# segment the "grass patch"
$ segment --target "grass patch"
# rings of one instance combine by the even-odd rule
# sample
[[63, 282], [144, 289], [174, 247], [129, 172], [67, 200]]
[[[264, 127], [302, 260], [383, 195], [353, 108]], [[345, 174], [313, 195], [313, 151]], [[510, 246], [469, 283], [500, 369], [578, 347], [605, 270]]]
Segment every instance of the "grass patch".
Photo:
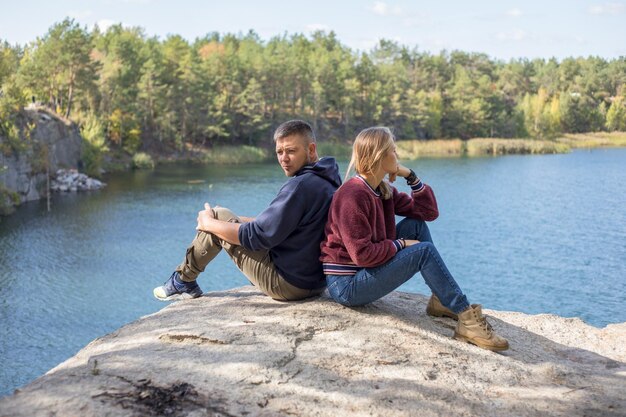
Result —
[[318, 142], [317, 143], [317, 147], [318, 153], [320, 157], [327, 156], [332, 156], [336, 158], [343, 159], [348, 159], [351, 157], [352, 149], [352, 145], [347, 143]]
[[151, 156], [145, 153], [141, 152], [134, 155], [132, 159], [132, 165], [134, 169], [152, 169], [156, 166]]
[[269, 154], [267, 150], [246, 145], [241, 146], [218, 146], [211, 149], [204, 150], [200, 158], [202, 162], [216, 164], [236, 164], [257, 163], [266, 162], [269, 158]]
[[552, 141], [529, 139], [513, 139], [491, 138], [475, 138], [467, 141], [467, 156], [495, 155], [518, 154], [547, 154], [566, 153], [570, 151], [570, 147], [566, 144]]
[[396, 142], [399, 159], [412, 160], [424, 157], [446, 157], [521, 154], [544, 154], [565, 153], [570, 151], [569, 144], [551, 141], [528, 139], [488, 138], [477, 138], [464, 141], [457, 139], [415, 140], [404, 140]]
[[396, 142], [398, 155], [400, 159], [406, 159], [410, 160], [417, 159], [421, 157], [440, 157], [461, 156], [464, 152], [464, 143], [459, 139], [438, 139], [434, 140], [402, 140]]
[[618, 132], [596, 132], [573, 134], [566, 134], [561, 137], [557, 138], [557, 142], [568, 145], [573, 148], [585, 148], [608, 147], [622, 147], [626, 146], [626, 132]]

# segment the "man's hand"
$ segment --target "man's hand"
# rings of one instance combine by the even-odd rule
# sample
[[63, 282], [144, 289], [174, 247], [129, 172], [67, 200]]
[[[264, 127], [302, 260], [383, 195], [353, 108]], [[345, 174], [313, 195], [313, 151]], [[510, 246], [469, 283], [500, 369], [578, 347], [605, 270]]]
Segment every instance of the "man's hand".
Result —
[[199, 211], [197, 219], [198, 224], [197, 225], [196, 230], [200, 230], [208, 232], [212, 231], [210, 229], [211, 221], [215, 219], [213, 211], [209, 204], [206, 203], [204, 204], [205, 210]]
[[241, 224], [233, 222], [222, 221], [216, 218], [213, 210], [209, 204], [205, 202], [205, 210], [200, 211], [198, 214], [196, 230], [213, 234], [219, 238], [224, 240], [232, 244], [241, 245], [238, 235], [239, 228]]
[[413, 240], [405, 239], [404, 242], [405, 240], [406, 247], [408, 247], [414, 245], [418, 243], [420, 243], [421, 242], [417, 240]]

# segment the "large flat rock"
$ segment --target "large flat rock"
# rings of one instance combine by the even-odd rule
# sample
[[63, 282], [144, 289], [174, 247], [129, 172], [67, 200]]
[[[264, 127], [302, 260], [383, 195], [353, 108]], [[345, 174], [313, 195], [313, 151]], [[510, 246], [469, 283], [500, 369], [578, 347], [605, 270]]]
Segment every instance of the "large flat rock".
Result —
[[209, 293], [198, 299], [175, 303], [154, 314], [142, 318], [89, 344], [80, 352], [11, 396], [0, 399], [0, 416], [109, 416], [184, 415], [195, 416], [286, 415], [309, 416], [410, 416], [503, 416], [574, 415], [597, 416], [626, 415], [626, 323], [594, 328], [577, 319], [486, 310], [498, 332], [510, 340], [511, 350], [496, 354], [452, 339], [454, 323], [451, 319], [434, 319], [425, 315], [426, 296], [396, 292], [366, 307], [345, 308], [324, 297], [289, 303], [274, 301], [247, 286], [229, 291]]

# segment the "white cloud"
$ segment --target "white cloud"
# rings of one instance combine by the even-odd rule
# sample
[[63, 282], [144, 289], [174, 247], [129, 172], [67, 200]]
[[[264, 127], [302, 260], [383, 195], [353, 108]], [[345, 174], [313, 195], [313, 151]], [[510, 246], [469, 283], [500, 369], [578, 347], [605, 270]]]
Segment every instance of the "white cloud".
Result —
[[586, 39], [583, 36], [577, 35], [555, 34], [555, 35], [544, 37], [542, 39], [543, 42], [554, 43], [552, 44], [569, 45], [576, 44], [583, 45], [588, 43]]
[[588, 13], [595, 15], [615, 15], [623, 13], [625, 9], [624, 3], [612, 3], [608, 2], [601, 4], [596, 4], [589, 7]]
[[377, 46], [379, 42], [379, 40], [378, 39], [370, 38], [358, 38], [354, 44], [357, 49], [364, 51], [370, 50]]
[[90, 10], [84, 10], [80, 11], [76, 10], [72, 10], [67, 13], [67, 17], [68, 15], [69, 17], [77, 20], [81, 20], [91, 16], [94, 13]]
[[523, 15], [523, 12], [518, 8], [513, 8], [507, 11], [506, 10], [506, 15], [512, 17], [519, 17]]
[[403, 25], [407, 27], [413, 27], [418, 25], [419, 24], [419, 20], [418, 19], [410, 18], [407, 18], [403, 19]]
[[112, 20], [108, 19], [100, 19], [96, 24], [102, 32], [106, 32], [110, 27], [118, 23]]
[[388, 14], [388, 6], [386, 3], [382, 2], [375, 2], [373, 6], [369, 9], [371, 10], [375, 13], [383, 16]]
[[330, 29], [328, 25], [317, 23], [312, 23], [314, 24], [310, 24], [306, 25], [306, 30], [310, 32], [319, 31], [330, 31]]
[[422, 12], [418, 12], [413, 10], [402, 10], [398, 9], [397, 15], [401, 15], [401, 19], [402, 23], [405, 27], [413, 27], [420, 26], [422, 27], [427, 26], [431, 26], [434, 22], [431, 15]]
[[386, 2], [376, 1], [372, 6], [368, 8], [368, 9], [381, 16], [398, 15], [402, 14], [402, 9], [398, 7], [391, 7]]
[[444, 39], [436, 38], [427, 38], [424, 43], [424, 47], [429, 48], [435, 50], [447, 49], [451, 49], [449, 43], [443, 40]]
[[526, 39], [528, 36], [526, 32], [522, 30], [518, 29], [508, 32], [500, 32], [495, 35], [497, 40], [504, 41], [520, 41]]

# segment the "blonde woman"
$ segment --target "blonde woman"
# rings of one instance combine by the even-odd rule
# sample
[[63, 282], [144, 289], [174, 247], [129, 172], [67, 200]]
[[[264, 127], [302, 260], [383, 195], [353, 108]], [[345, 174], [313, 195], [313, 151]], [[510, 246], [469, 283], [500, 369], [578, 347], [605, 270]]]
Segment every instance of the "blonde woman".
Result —
[[[351, 306], [363, 305], [374, 301], [389, 293], [420, 272], [433, 293], [427, 308], [427, 313], [434, 316], [447, 316], [458, 320], [454, 337], [488, 350], [499, 351], [508, 349], [508, 342], [496, 334], [483, 315], [480, 305], [470, 304], [443, 261], [432, 241], [426, 221], [434, 221], [438, 216], [437, 203], [432, 189], [417, 178], [414, 172], [398, 163], [394, 136], [387, 127], [373, 127], [361, 131], [355, 139], [352, 156], [345, 182], [333, 196], [325, 231], [326, 236], [321, 245], [321, 259], [326, 277], [328, 290], [332, 298], [342, 305]], [[397, 177], [404, 177], [412, 191], [410, 195], [399, 191], [388, 183], [394, 182]], [[406, 217], [396, 225], [395, 215]], [[348, 180], [348, 175], [354, 167], [356, 175]]]

